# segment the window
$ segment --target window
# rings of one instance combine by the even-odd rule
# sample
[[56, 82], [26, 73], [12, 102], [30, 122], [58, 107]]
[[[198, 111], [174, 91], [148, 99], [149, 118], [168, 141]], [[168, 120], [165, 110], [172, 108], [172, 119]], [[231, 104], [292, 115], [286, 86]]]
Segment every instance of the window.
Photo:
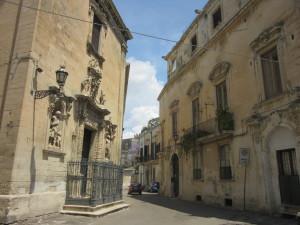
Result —
[[280, 72], [279, 61], [276, 47], [266, 53], [261, 55], [262, 70], [263, 74], [263, 78], [265, 94], [266, 99], [269, 99], [276, 96], [280, 95], [282, 92], [282, 85]]
[[280, 176], [295, 176], [299, 175], [297, 173], [296, 158], [296, 154], [295, 149], [292, 149], [288, 150], [278, 151], [277, 154], [278, 163], [279, 173]]
[[226, 110], [228, 109], [227, 94], [226, 81], [223, 81], [223, 82], [217, 85], [216, 87], [217, 103], [217, 110], [219, 111]]
[[223, 145], [219, 147], [220, 166], [220, 179], [232, 179], [232, 174], [230, 160], [230, 152], [229, 145]]
[[171, 66], [171, 72], [174, 72], [177, 68], [177, 62], [175, 58], [173, 61], [172, 59]]
[[172, 131], [173, 137], [176, 137], [177, 135], [177, 112], [172, 112]]
[[144, 147], [144, 161], [148, 161], [149, 159], [149, 147], [150, 146], [146, 145]]
[[202, 150], [199, 150], [199, 149], [193, 153], [193, 179], [196, 180], [202, 179]]
[[221, 9], [220, 7], [214, 12], [212, 18], [213, 16], [213, 27], [216, 28], [222, 21], [222, 16]]
[[196, 128], [199, 123], [200, 117], [200, 113], [199, 98], [197, 98], [193, 100], [192, 103], [192, 118], [193, 128]]
[[196, 50], [197, 46], [197, 35], [194, 35], [191, 40], [191, 49], [192, 53]]
[[95, 15], [94, 14], [93, 22], [92, 39], [92, 46], [94, 49], [94, 50], [98, 52], [99, 48], [100, 40], [101, 25], [102, 24], [99, 18]]

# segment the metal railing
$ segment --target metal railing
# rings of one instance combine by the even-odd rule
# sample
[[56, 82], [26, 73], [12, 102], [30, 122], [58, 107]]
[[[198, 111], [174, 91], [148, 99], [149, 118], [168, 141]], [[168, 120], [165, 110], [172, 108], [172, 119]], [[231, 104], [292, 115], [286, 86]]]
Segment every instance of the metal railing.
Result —
[[107, 203], [118, 201], [122, 199], [123, 168], [122, 167], [114, 165], [111, 163], [99, 162], [77, 161], [67, 163], [67, 177], [66, 200], [66, 204], [77, 205], [82, 205], [95, 206]]
[[198, 138], [206, 136], [217, 132], [218, 126], [216, 118], [212, 118], [212, 119], [207, 120], [198, 124], [197, 124], [190, 128], [185, 130], [184, 133], [186, 135], [191, 134], [196, 138]]

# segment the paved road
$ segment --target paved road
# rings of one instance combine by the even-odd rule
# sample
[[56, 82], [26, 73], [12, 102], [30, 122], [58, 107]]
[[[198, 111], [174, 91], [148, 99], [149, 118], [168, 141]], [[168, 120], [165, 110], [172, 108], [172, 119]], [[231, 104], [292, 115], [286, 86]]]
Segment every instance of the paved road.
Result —
[[73, 225], [154, 225], [251, 225], [297, 225], [296, 221], [292, 219], [287, 219], [271, 217], [250, 213], [246, 213], [232, 210], [211, 207], [196, 203], [166, 198], [157, 195], [149, 194], [144, 194], [140, 196], [125, 197], [126, 202], [132, 205], [130, 208], [101, 218], [95, 218], [54, 214], [42, 217], [35, 218], [18, 224], [23, 225], [31, 225], [35, 224], [50, 225], [64, 225], [68, 224]]

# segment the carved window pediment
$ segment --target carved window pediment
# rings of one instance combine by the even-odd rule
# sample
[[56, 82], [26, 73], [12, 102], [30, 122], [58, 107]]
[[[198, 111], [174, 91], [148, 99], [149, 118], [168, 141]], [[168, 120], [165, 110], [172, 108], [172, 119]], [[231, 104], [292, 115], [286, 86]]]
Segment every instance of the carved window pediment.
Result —
[[200, 91], [202, 87], [202, 83], [201, 81], [197, 81], [193, 83], [192, 83], [189, 88], [187, 92], [187, 95], [191, 97], [192, 98], [193, 98], [199, 95]]
[[257, 51], [262, 48], [263, 48], [270, 43], [280, 38], [282, 30], [283, 24], [283, 22], [278, 22], [280, 23], [277, 23], [273, 26], [266, 29], [261, 33], [259, 35], [255, 40], [250, 43], [250, 47], [254, 50]]
[[216, 64], [209, 76], [209, 78], [212, 82], [216, 83], [220, 81], [225, 79], [230, 69], [231, 65], [229, 62], [226, 62], [224, 61], [220, 63]]
[[169, 107], [171, 110], [177, 108], [179, 104], [179, 100], [177, 99], [173, 101], [172, 102]]

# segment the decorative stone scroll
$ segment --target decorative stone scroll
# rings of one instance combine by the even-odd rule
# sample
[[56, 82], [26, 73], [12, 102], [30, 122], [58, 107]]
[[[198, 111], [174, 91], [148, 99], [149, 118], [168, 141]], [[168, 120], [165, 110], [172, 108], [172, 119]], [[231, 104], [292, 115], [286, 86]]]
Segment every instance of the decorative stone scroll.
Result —
[[99, 99], [98, 97], [102, 76], [101, 68], [100, 67], [99, 63], [96, 59], [92, 59], [89, 61], [88, 70], [88, 76], [81, 84], [81, 93], [86, 96], [89, 97], [95, 101], [95, 102], [101, 104], [99, 105], [104, 105], [106, 101], [105, 99], [105, 95], [101, 89]]
[[116, 136], [117, 125], [112, 124], [112, 122], [108, 120], [106, 121], [104, 122], [106, 122], [105, 131], [105, 135], [106, 143], [108, 144], [114, 141], [114, 140]]
[[261, 33], [260, 34], [255, 40], [250, 43], [250, 47], [254, 50], [257, 51], [257, 50], [262, 48], [269, 44], [271, 42], [280, 38], [281, 33], [283, 25], [283, 22], [279, 22], [274, 25], [273, 26], [266, 29]]
[[187, 92], [187, 95], [192, 98], [194, 98], [199, 95], [200, 91], [202, 87], [202, 83], [201, 81], [197, 81], [193, 83], [192, 83], [189, 88]]
[[179, 104], [179, 100], [177, 99], [173, 101], [172, 101], [169, 107], [171, 109], [172, 109], [178, 106]]
[[214, 66], [214, 67], [209, 76], [209, 79], [213, 82], [215, 83], [223, 79], [225, 79], [230, 69], [231, 65], [229, 62], [223, 61]]

